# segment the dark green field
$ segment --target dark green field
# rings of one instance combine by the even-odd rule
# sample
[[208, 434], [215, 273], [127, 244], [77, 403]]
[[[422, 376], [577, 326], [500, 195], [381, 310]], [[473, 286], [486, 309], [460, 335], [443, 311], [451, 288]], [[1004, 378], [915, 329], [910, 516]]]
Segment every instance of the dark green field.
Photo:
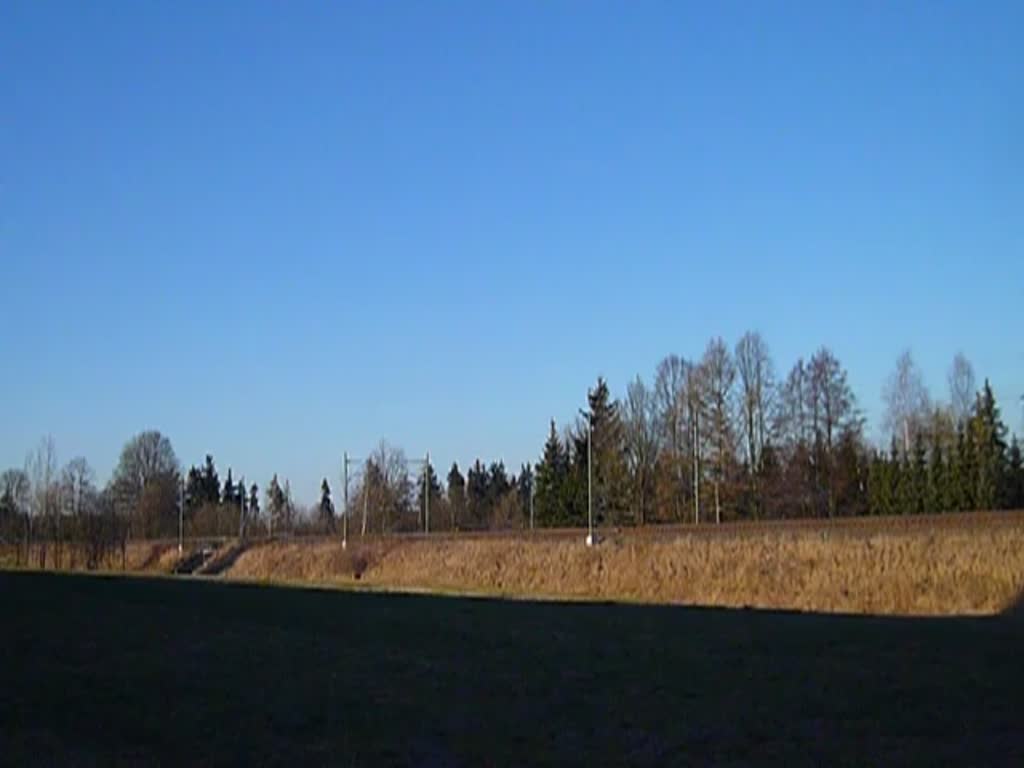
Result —
[[378, 765], [669, 764], [1024, 764], [1024, 631], [1005, 620], [899, 620], [626, 606], [546, 604], [250, 587], [206, 582], [0, 573], [3, 654], [0, 671], [0, 761], [7, 764], [325, 764], [347, 766]]

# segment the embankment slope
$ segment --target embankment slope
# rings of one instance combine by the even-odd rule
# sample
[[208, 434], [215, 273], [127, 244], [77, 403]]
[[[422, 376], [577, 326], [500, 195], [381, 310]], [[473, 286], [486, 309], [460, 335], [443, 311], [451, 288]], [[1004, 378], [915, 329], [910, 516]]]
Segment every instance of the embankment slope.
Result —
[[601, 600], [899, 615], [973, 615], [1006, 612], [1024, 590], [1024, 515], [1015, 514], [987, 521], [969, 517], [935, 526], [866, 521], [859, 525], [727, 526], [713, 530], [611, 533], [595, 548], [584, 547], [582, 536], [513, 534], [502, 536], [371, 539], [350, 541], [347, 551], [334, 539], [258, 542], [239, 554], [222, 574], [227, 578], [528, 597]]

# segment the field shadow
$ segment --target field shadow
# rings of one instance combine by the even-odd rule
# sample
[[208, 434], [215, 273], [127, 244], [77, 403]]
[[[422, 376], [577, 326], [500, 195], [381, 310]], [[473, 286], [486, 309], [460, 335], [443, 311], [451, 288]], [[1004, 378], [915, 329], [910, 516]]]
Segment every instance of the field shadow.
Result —
[[[18, 643], [18, 664], [0, 665], [0, 719], [15, 736], [9, 761], [38, 764], [39, 739], [54, 745], [51, 764], [114, 763], [128, 754], [137, 762], [194, 763], [199, 753], [211, 764], [253, 762], [270, 753], [289, 763], [327, 763], [331, 756], [358, 754], [357, 765], [688, 764], [1024, 764], [1024, 738], [1019, 729], [1024, 670], [1019, 663], [1017, 630], [991, 617], [913, 618], [590, 602], [554, 602], [269, 586], [236, 582], [0, 572], [0, 601], [9, 637], [47, 640]], [[65, 717], [68, 689], [100, 692]], [[1024, 608], [1023, 594], [1006, 613], [1019, 616]], [[117, 719], [118, 730], [98, 726]]]

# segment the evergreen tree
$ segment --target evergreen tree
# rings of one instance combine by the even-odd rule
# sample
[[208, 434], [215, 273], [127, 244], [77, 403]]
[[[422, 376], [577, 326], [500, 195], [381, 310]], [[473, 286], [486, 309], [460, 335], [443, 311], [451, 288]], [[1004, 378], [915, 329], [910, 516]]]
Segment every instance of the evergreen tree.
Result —
[[215, 505], [219, 503], [221, 490], [218, 475], [215, 467], [213, 458], [211, 454], [207, 454], [205, 458], [205, 463], [201, 475], [199, 504], [211, 504]]
[[290, 485], [290, 480], [286, 478], [283, 488], [283, 514], [282, 529], [291, 531], [294, 525], [295, 507]]
[[888, 454], [880, 451], [880, 458], [882, 462], [882, 487], [880, 491], [882, 501], [881, 506], [885, 515], [897, 515], [902, 513], [900, 506], [901, 469], [900, 460], [900, 452], [897, 438], [893, 436]]
[[229, 466], [228, 474], [223, 486], [223, 490], [220, 496], [221, 502], [225, 506], [234, 504], [235, 500], [235, 487], [232, 478], [232, 470]]
[[250, 488], [248, 506], [248, 517], [253, 520], [258, 520], [260, 512], [260, 508], [258, 491], [258, 487], [256, 483], [253, 483]]
[[535, 518], [536, 524], [540, 526], [555, 526], [565, 522], [564, 496], [568, 472], [568, 460], [553, 419], [550, 425], [550, 432], [544, 448], [543, 456], [536, 469]]
[[897, 453], [890, 457], [895, 467], [896, 485], [896, 508], [899, 515], [911, 514], [915, 509], [916, 495], [916, 487], [913, 470], [910, 460], [910, 456], [897, 448]]
[[980, 510], [992, 510], [1003, 506], [1006, 490], [1006, 428], [1002, 421], [988, 380], [986, 378], [982, 391], [977, 394], [974, 415], [971, 421], [971, 432], [974, 438], [977, 464], [975, 503]]
[[[594, 388], [588, 392], [588, 403], [592, 426], [593, 482], [595, 514], [602, 519], [616, 519], [628, 506], [629, 479], [623, 426], [618, 402], [612, 400], [608, 386], [603, 377], [599, 377]], [[584, 442], [582, 456], [585, 472], [586, 446]]]
[[[417, 483], [417, 505], [419, 525], [421, 530], [425, 530], [427, 510], [426, 498], [424, 493], [425, 487], [429, 489], [429, 511], [431, 518], [430, 529], [436, 528], [437, 514], [441, 511], [442, 491], [439, 481], [432, 464], [425, 464], [424, 471]], [[424, 476], [426, 480], [426, 487], [424, 481]]]
[[465, 523], [466, 505], [466, 482], [457, 465], [454, 461], [447, 477], [447, 492], [451, 529], [456, 530]]
[[185, 504], [186, 512], [191, 512], [203, 505], [204, 499], [204, 489], [203, 472], [198, 468], [193, 466], [188, 470], [185, 492]]
[[[561, 525], [572, 526], [586, 525], [588, 509], [588, 453], [586, 427], [582, 426], [574, 432], [566, 435], [564, 443], [564, 451], [567, 458], [567, 469], [565, 481], [562, 487], [562, 500], [564, 519]], [[595, 516], [600, 520], [600, 507], [595, 510]]]
[[887, 463], [879, 451], [875, 450], [872, 455], [868, 477], [868, 511], [870, 515], [883, 515], [887, 513], [888, 501], [885, 496], [887, 477]]
[[879, 456], [882, 463], [881, 507], [884, 515], [890, 516], [898, 514], [899, 464], [883, 453]]
[[331, 495], [331, 491], [327, 479], [323, 478], [321, 486], [321, 497], [319, 505], [319, 515], [321, 523], [328, 532], [334, 532], [335, 528], [335, 510]]
[[777, 501], [781, 495], [781, 471], [779, 455], [772, 441], [768, 439], [764, 445], [761, 456], [761, 468], [759, 474], [759, 497], [758, 502], [765, 517], [770, 518], [779, 516], [780, 506]]
[[958, 429], [955, 468], [953, 483], [957, 500], [957, 507], [959, 511], [972, 511], [977, 509], [975, 497], [976, 481], [976, 466], [973, 430], [969, 425], [959, 424]]
[[923, 432], [919, 430], [914, 434], [912, 441], [911, 470], [912, 484], [912, 504], [911, 511], [916, 514], [922, 514], [927, 511], [928, 493], [928, 461]]
[[493, 512], [504, 497], [511, 489], [511, 485], [503, 461], [497, 461], [491, 463], [488, 469], [487, 494], [487, 506], [489, 513]]
[[478, 458], [468, 471], [466, 486], [468, 521], [470, 527], [478, 529], [486, 527], [487, 522], [490, 518], [490, 512], [488, 504], [488, 472]]
[[274, 530], [280, 530], [285, 512], [285, 497], [280, 485], [276, 474], [274, 474], [266, 492], [267, 500], [268, 534], [273, 535]]
[[867, 478], [869, 462], [859, 433], [852, 430], [844, 430], [840, 435], [834, 462], [834, 478], [833, 482], [837, 514], [856, 516], [864, 515], [867, 510]]
[[932, 448], [928, 471], [928, 495], [927, 512], [936, 513], [949, 511], [949, 490], [950, 484], [941, 441], [936, 441]]
[[246, 531], [248, 525], [247, 504], [247, 499], [245, 491], [245, 480], [243, 475], [240, 481], [235, 487], [231, 503], [232, 507], [237, 507], [239, 514], [239, 539], [245, 539]]
[[1024, 464], [1022, 464], [1022, 450], [1015, 434], [1011, 442], [1008, 459], [1008, 481], [1007, 508], [1017, 510], [1024, 509]]
[[534, 477], [532, 467], [530, 463], [522, 464], [517, 484], [517, 491], [519, 495], [520, 505], [524, 515], [528, 518], [530, 506], [530, 502], [534, 487]]

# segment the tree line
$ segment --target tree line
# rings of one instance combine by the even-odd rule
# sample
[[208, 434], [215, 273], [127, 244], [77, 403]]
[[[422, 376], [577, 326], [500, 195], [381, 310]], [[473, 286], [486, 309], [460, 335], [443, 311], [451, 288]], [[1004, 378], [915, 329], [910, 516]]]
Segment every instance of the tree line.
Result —
[[[472, 462], [465, 472], [454, 462], [442, 482], [429, 461], [409, 460], [401, 449], [383, 441], [352, 469], [345, 529], [353, 535], [421, 531], [447, 531], [585, 525], [588, 507], [588, 468], [592, 474], [594, 513], [599, 524], [626, 525], [961, 511], [1024, 507], [1024, 472], [1018, 438], [1010, 437], [988, 381], [977, 387], [971, 363], [959, 353], [950, 367], [948, 401], [933, 401], [909, 350], [901, 355], [883, 389], [886, 447], [872, 445], [845, 369], [830, 348], [822, 347], [778, 377], [767, 343], [752, 331], [730, 348], [721, 338], [712, 339], [698, 359], [669, 355], [659, 362], [649, 383], [637, 375], [616, 399], [603, 377], [589, 390], [579, 414], [560, 430], [552, 419], [538, 463], [510, 474], [501, 460]], [[340, 517], [328, 478], [322, 479], [319, 503], [307, 508], [294, 501], [289, 481], [272, 475], [261, 497], [259, 485], [235, 479], [231, 468], [222, 482], [212, 455], [183, 471], [168, 438], [157, 431], [144, 431], [126, 442], [109, 482], [100, 490], [87, 459], [78, 456], [59, 468], [53, 438], [44, 438], [22, 466], [0, 474], [0, 541], [26, 562], [33, 556], [37, 564], [98, 566], [124, 554], [128, 540], [190, 536], [263, 536], [338, 533]]]
[[757, 332], [748, 332], [731, 348], [720, 338], [711, 339], [699, 359], [670, 355], [659, 361], [650, 384], [638, 376], [628, 384], [622, 400], [612, 400], [607, 383], [601, 377], [589, 391], [584, 410], [561, 433], [553, 420], [536, 471], [536, 515], [539, 525], [582, 526], [587, 520], [588, 421], [590, 426], [595, 516], [601, 524], [632, 525], [798, 517], [823, 517], [1024, 508], [1024, 474], [1017, 437], [1009, 439], [988, 380], [977, 389], [972, 365], [961, 353], [955, 356], [948, 374], [949, 402], [933, 402], [909, 350], [901, 354], [882, 392], [885, 408], [881, 428], [893, 438], [886, 450], [872, 445], [865, 435], [865, 421], [843, 365], [829, 348], [823, 346], [806, 359], [798, 359], [783, 377], [778, 376], [767, 344]]

